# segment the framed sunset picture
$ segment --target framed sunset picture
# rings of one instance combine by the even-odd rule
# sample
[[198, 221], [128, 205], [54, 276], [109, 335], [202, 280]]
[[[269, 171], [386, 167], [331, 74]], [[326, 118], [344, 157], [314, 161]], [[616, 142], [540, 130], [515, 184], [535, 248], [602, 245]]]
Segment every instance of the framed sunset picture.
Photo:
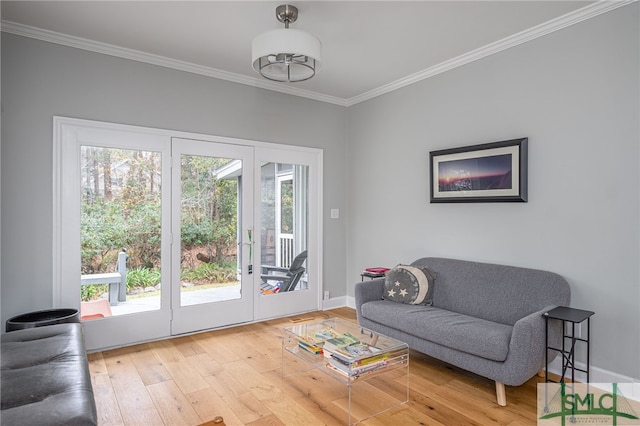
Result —
[[431, 203], [461, 202], [527, 202], [527, 153], [528, 137], [510, 140], [435, 151], [430, 152], [431, 181], [430, 190], [430, 197]]

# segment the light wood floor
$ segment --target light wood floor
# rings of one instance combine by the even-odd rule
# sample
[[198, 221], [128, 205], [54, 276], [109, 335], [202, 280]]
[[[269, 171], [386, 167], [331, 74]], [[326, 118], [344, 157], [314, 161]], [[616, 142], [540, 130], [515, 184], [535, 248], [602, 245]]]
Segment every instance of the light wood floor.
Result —
[[[91, 354], [89, 360], [100, 425], [131, 425], [135, 426], [158, 425], [198, 425], [221, 415], [227, 425], [340, 425], [346, 421], [346, 414], [338, 404], [331, 404], [332, 389], [340, 389], [343, 385], [323, 374], [316, 374], [317, 386], [299, 385], [294, 378], [283, 381], [280, 374], [281, 354], [281, 329], [301, 320], [319, 320], [331, 317], [339, 317], [355, 322], [355, 311], [349, 308], [331, 310], [202, 333]], [[536, 384], [544, 379], [536, 377], [520, 387], [507, 387], [507, 408], [496, 405], [494, 382], [412, 351], [410, 355], [409, 382], [409, 403], [364, 421], [362, 425], [503, 425], [516, 426], [536, 424]]]

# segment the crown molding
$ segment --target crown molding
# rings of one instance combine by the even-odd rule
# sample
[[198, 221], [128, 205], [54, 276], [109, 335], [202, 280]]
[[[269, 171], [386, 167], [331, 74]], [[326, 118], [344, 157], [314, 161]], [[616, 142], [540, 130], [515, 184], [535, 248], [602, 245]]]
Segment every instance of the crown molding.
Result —
[[1, 31], [13, 34], [94, 52], [183, 71], [264, 89], [347, 107], [357, 104], [413, 84], [423, 80], [500, 52], [619, 8], [638, 1], [639, 0], [601, 0], [582, 8], [518, 33], [456, 57], [351, 98], [345, 99], [301, 89], [288, 85], [242, 75], [148, 53], [29, 26], [5, 20], [1, 22]]
[[637, 0], [602, 0], [577, 10], [518, 33], [456, 57], [416, 73], [351, 98], [347, 100], [347, 106], [351, 106], [382, 95], [467, 64], [549, 34], [618, 8], [639, 1]]
[[187, 72], [232, 82], [287, 94], [339, 105], [346, 106], [347, 100], [270, 81], [246, 76], [188, 62], [169, 58], [162, 56], [73, 36], [9, 21], [2, 20], [1, 31], [12, 34], [93, 52], [155, 65]]

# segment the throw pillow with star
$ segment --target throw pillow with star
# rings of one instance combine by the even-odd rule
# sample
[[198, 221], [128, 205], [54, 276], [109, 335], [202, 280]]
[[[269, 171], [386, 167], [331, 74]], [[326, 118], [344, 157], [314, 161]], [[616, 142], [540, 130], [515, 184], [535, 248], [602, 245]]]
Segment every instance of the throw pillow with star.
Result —
[[431, 305], [433, 300], [433, 289], [436, 276], [435, 272], [423, 266], [412, 266], [399, 264], [386, 273], [383, 298], [391, 301], [408, 304], [422, 304]]

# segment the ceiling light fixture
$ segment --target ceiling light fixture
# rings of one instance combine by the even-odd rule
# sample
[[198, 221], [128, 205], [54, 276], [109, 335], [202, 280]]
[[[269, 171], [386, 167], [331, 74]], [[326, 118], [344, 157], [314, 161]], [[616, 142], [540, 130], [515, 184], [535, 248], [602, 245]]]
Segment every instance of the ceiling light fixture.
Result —
[[281, 5], [276, 8], [276, 16], [278, 21], [285, 24], [285, 28], [271, 30], [261, 34], [254, 39], [252, 45], [252, 58], [254, 70], [267, 79], [282, 82], [295, 82], [308, 80], [314, 76], [319, 68], [321, 60], [321, 43], [319, 39], [312, 35], [303, 31], [289, 28], [289, 24], [295, 22], [298, 16], [298, 9], [291, 5]]

